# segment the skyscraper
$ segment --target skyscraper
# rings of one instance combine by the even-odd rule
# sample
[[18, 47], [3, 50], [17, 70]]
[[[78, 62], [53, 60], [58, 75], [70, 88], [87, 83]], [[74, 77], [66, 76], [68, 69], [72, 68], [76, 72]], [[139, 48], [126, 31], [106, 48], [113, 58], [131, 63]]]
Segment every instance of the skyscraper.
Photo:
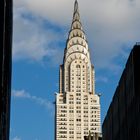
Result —
[[140, 140], [140, 43], [137, 43], [132, 50], [127, 61], [126, 65], [119, 82], [114, 95], [106, 116], [104, 120], [102, 128], [103, 132], [103, 140]]
[[74, 9], [73, 18], [67, 41], [66, 46], [64, 53], [64, 56], [63, 63], [60, 67], [59, 86], [59, 92], [56, 96], [56, 122], [55, 127], [56, 131], [55, 134], [56, 140], [84, 140], [84, 136], [88, 136], [90, 130], [92, 136], [93, 133], [99, 133], [101, 132], [100, 127], [100, 98], [99, 96], [95, 94], [95, 74], [94, 67], [91, 63], [89, 50], [88, 45], [85, 34], [82, 28], [82, 25], [80, 19], [80, 15], [77, 0], [76, 0], [74, 5]]
[[1, 0], [0, 3], [0, 140], [8, 140], [9, 138], [9, 131], [10, 113], [10, 101], [11, 83], [11, 54], [12, 38], [12, 0]]

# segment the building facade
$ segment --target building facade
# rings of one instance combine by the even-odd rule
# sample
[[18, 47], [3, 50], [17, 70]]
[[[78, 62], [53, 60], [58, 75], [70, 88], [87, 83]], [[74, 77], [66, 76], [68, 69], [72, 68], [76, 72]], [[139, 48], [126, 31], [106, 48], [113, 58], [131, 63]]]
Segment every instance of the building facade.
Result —
[[92, 136], [90, 131], [89, 130], [89, 135], [88, 136], [84, 136], [84, 140], [102, 140], [102, 135], [99, 133], [93, 133]]
[[56, 96], [56, 112], [55, 121], [56, 119], [55, 128], [56, 132], [55, 133], [55, 139], [58, 140], [84, 140], [84, 136], [88, 136], [89, 131], [90, 129], [91, 135], [94, 133], [99, 133], [101, 132], [100, 123], [100, 96], [95, 94], [95, 74], [94, 67], [91, 63], [89, 50], [87, 41], [81, 24], [79, 11], [78, 4], [77, 0], [76, 0], [74, 5], [74, 9], [73, 18], [67, 41], [66, 46], [64, 53], [64, 56], [63, 63], [60, 67], [59, 86], [59, 92]]
[[11, 52], [12, 42], [12, 0], [1, 0], [0, 3], [0, 140], [9, 140], [9, 134], [10, 116], [10, 105], [11, 87], [11, 58], [12, 50]]
[[107, 114], [103, 123], [102, 134], [103, 132], [103, 140], [139, 140], [140, 138], [140, 43], [137, 43], [131, 52], [121, 77], [115, 93], [109, 108]]

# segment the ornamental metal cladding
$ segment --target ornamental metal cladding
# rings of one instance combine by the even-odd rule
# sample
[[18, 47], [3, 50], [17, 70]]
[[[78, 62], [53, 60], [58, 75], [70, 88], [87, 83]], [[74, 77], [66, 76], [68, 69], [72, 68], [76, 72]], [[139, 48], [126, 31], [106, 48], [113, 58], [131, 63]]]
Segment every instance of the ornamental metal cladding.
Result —
[[55, 139], [58, 140], [84, 140], [84, 136], [88, 136], [90, 130], [92, 136], [93, 133], [101, 133], [100, 122], [100, 96], [96, 94], [95, 93], [95, 72], [94, 67], [91, 63], [89, 50], [88, 45], [85, 34], [82, 27], [82, 22], [81, 24], [79, 9], [77, 0], [76, 0], [74, 6], [74, 10], [72, 22], [68, 37], [64, 54], [63, 64], [60, 66], [59, 77], [59, 93], [56, 94], [55, 120]]

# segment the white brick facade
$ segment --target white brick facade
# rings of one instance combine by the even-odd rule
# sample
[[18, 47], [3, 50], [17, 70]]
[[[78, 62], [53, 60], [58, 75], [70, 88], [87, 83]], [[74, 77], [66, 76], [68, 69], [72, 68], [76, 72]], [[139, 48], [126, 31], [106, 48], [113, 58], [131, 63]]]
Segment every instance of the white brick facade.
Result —
[[99, 96], [95, 94], [95, 79], [94, 74], [95, 76], [94, 68], [91, 64], [89, 51], [88, 46], [84, 32], [82, 29], [82, 26], [80, 20], [80, 16], [78, 8], [78, 4], [76, 0], [75, 2], [73, 18], [73, 19], [67, 42], [67, 45], [65, 49], [63, 65], [60, 66], [60, 75], [59, 88], [59, 92], [56, 96], [56, 140], [84, 140], [84, 136], [87, 136], [90, 130], [91, 134], [94, 133], [99, 133], [101, 132], [100, 123], [100, 98]]

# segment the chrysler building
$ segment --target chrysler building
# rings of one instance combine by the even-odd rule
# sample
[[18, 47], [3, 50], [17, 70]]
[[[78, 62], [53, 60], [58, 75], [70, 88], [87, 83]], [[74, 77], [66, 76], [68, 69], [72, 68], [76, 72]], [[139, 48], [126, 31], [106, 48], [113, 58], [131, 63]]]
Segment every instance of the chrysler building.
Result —
[[76, 0], [74, 6], [74, 10], [72, 22], [67, 41], [66, 46], [64, 53], [63, 63], [60, 67], [59, 78], [59, 93], [56, 94], [56, 98], [55, 119], [55, 140], [84, 140], [84, 136], [88, 136], [90, 130], [91, 135], [97, 133], [97, 134], [101, 132], [100, 119], [100, 99], [99, 95], [95, 94], [95, 72], [94, 67], [91, 63], [89, 50], [88, 45], [85, 34], [82, 27], [78, 5], [78, 4], [77, 0]]

